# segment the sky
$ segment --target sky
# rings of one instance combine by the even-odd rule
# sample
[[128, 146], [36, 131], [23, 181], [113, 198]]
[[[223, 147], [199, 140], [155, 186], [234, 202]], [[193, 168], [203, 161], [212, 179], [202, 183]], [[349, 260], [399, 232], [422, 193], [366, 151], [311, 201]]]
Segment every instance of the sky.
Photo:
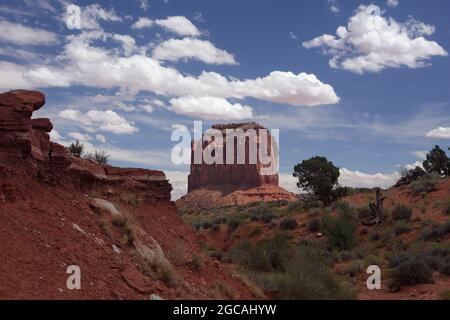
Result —
[[388, 187], [397, 180], [399, 168], [414, 166], [437, 143], [445, 149], [450, 145], [450, 61], [448, 55], [450, 48], [450, 2], [446, 0], [381, 0], [377, 1], [329, 0], [249, 0], [245, 1], [203, 0], [132, 0], [128, 1], [2, 0], [0, 4], [0, 91], [22, 88], [42, 90], [47, 96], [46, 106], [36, 113], [34, 117], [49, 117], [54, 124], [51, 140], [66, 144], [78, 139], [90, 149], [103, 149], [110, 153], [112, 165], [164, 169], [174, 188], [173, 200], [185, 193], [189, 166], [172, 164], [170, 156], [175, 143], [171, 141], [172, 130], [185, 126], [192, 131], [195, 120], [202, 120], [204, 130], [216, 123], [256, 121], [270, 129], [280, 129], [280, 184], [291, 191], [297, 190], [292, 172], [294, 164], [316, 155], [325, 156], [341, 169], [341, 185], [365, 187]]

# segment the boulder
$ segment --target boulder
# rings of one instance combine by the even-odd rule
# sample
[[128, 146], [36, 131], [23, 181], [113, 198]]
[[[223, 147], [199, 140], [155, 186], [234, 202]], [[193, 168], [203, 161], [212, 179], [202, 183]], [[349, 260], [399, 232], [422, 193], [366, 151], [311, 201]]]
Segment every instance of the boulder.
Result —
[[113, 204], [103, 199], [97, 198], [91, 199], [90, 206], [99, 213], [102, 213], [107, 214], [113, 216], [120, 216], [121, 214], [116, 208]]

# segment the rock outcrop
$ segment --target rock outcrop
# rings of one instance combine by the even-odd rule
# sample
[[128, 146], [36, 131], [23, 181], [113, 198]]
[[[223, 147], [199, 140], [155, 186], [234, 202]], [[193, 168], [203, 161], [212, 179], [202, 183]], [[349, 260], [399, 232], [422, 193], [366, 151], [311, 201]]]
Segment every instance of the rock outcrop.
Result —
[[[175, 204], [170, 201], [171, 186], [163, 171], [107, 166], [101, 165], [94, 161], [73, 156], [65, 147], [51, 141], [49, 135], [54, 126], [49, 119], [32, 119], [32, 114], [45, 104], [45, 95], [34, 91], [17, 90], [0, 94], [0, 243], [0, 299], [148, 299], [151, 294], [167, 299], [188, 297], [201, 299], [210, 297], [211, 288], [216, 281], [226, 283], [245, 299], [251, 298], [249, 291], [209, 257], [204, 257], [201, 275], [192, 272], [187, 263], [195, 255], [201, 254], [191, 227], [185, 225], [177, 214]], [[82, 274], [82, 288], [78, 290], [69, 290], [66, 285], [69, 265], [79, 266]], [[182, 261], [179, 256], [180, 247], [187, 248]]]

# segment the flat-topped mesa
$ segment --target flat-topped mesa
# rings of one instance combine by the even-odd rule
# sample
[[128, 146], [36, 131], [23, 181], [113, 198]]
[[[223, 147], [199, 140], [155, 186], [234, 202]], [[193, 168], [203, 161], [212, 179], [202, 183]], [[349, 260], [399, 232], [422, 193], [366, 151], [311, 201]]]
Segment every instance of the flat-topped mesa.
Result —
[[[223, 163], [206, 164], [203, 156], [199, 164], [196, 160], [196, 152], [198, 159], [199, 150], [196, 148], [202, 148], [202, 154], [211, 142], [215, 142], [214, 138], [206, 142], [204, 138], [202, 143], [197, 143], [193, 141], [192, 145], [190, 174], [188, 178], [188, 192], [203, 188], [221, 191], [225, 193], [229, 193], [238, 190], [245, 190], [265, 185], [269, 185], [278, 186], [279, 180], [277, 172], [268, 172], [267, 168], [275, 164], [278, 159], [275, 159], [272, 147], [272, 137], [266, 128], [254, 122], [247, 123], [217, 124], [212, 126], [212, 129], [222, 131], [223, 143], [217, 143], [217, 147], [221, 149], [223, 157]], [[237, 138], [228, 141], [233, 141], [234, 146], [230, 147], [234, 150], [234, 161], [231, 163], [227, 162], [227, 136], [229, 131], [244, 133], [241, 139]], [[238, 161], [238, 152], [239, 148], [245, 151], [245, 161]], [[263, 154], [267, 155], [268, 159], [263, 163], [260, 158], [260, 148], [267, 148]], [[252, 142], [245, 134], [250, 134], [250, 128], [256, 134], [256, 138]], [[261, 128], [266, 134], [266, 142], [262, 138]], [[254, 161], [250, 161], [252, 152], [255, 156]], [[216, 150], [211, 152], [212, 156], [216, 156]]]

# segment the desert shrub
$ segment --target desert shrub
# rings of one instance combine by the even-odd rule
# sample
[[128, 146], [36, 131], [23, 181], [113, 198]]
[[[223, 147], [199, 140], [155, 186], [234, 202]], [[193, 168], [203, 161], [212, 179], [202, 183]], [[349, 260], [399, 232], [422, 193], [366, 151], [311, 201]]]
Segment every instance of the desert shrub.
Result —
[[84, 151], [84, 144], [80, 143], [77, 139], [75, 143], [71, 143], [68, 148], [69, 152], [73, 155], [77, 157], [81, 157], [83, 155]]
[[123, 243], [131, 246], [136, 238], [136, 228], [135, 224], [129, 216], [122, 216], [120, 217], [114, 218], [111, 222], [113, 226], [118, 227], [123, 233], [122, 241]]
[[426, 174], [425, 173], [425, 172], [421, 167], [417, 166], [415, 168], [411, 169], [402, 168], [400, 171], [400, 178], [397, 182], [395, 186], [399, 187], [400, 186], [410, 184], [410, 183], [419, 179]]
[[339, 201], [334, 204], [335, 211], [336, 210], [340, 213], [348, 215], [351, 215], [353, 210], [349, 203], [344, 201]]
[[308, 223], [308, 230], [311, 232], [316, 232], [320, 230], [320, 228], [321, 224], [319, 219], [315, 218], [312, 218]]
[[393, 231], [396, 236], [398, 236], [402, 234], [407, 233], [411, 231], [411, 228], [406, 221], [402, 220], [400, 220], [395, 223], [393, 227]]
[[351, 292], [340, 284], [327, 266], [325, 259], [320, 252], [312, 248], [300, 247], [294, 251], [294, 253], [290, 258], [283, 261], [283, 267], [281, 272], [266, 273], [257, 275], [256, 280], [264, 287], [275, 292], [275, 299], [292, 300], [326, 300], [335, 299], [339, 300], [346, 299], [351, 299], [353, 296]]
[[304, 210], [303, 205], [304, 204], [300, 201], [296, 201], [289, 203], [289, 204], [286, 210], [290, 213], [295, 212], [302, 212]]
[[410, 220], [410, 219], [412, 216], [412, 209], [404, 205], [399, 204], [394, 207], [391, 212], [392, 219], [397, 221], [402, 220]]
[[413, 285], [423, 283], [429, 283], [433, 281], [433, 276], [431, 268], [424, 262], [418, 259], [414, 258], [413, 259], [409, 259], [400, 263], [392, 270], [391, 277], [391, 285], [400, 287], [402, 286]]
[[292, 254], [292, 249], [289, 243], [290, 237], [283, 233], [279, 233], [274, 237], [254, 245], [250, 241], [246, 240], [242, 241], [228, 252], [228, 256], [232, 261], [241, 265], [250, 270], [261, 272], [267, 272], [279, 270], [282, 265], [283, 259], [288, 259]]
[[420, 237], [422, 241], [439, 240], [439, 239], [444, 237], [449, 234], [450, 234], [450, 221], [449, 221], [442, 224], [433, 225], [426, 228], [422, 230]]
[[196, 271], [200, 271], [203, 266], [203, 259], [198, 255], [194, 255], [192, 259], [188, 264], [192, 270]]
[[415, 181], [411, 184], [411, 188], [413, 192], [419, 195], [421, 194], [425, 194], [425, 195], [429, 193], [437, 190], [436, 185], [439, 178], [438, 176], [432, 175], [426, 175], [421, 178], [420, 179]]
[[297, 228], [298, 226], [297, 220], [289, 218], [284, 218], [280, 223], [280, 229], [283, 230], [293, 230]]
[[213, 223], [211, 229], [213, 232], [217, 232], [220, 230], [220, 226], [222, 225], [215, 223]]
[[226, 223], [230, 232], [232, 232], [236, 231], [238, 227], [242, 224], [242, 220], [237, 217], [233, 216], [228, 219]]
[[106, 151], [102, 150], [95, 150], [95, 152], [93, 153], [87, 153], [84, 158], [92, 160], [96, 162], [101, 165], [107, 165], [109, 162], [110, 156]]
[[345, 274], [349, 275], [350, 277], [354, 277], [361, 273], [364, 269], [364, 262], [361, 260], [355, 260], [350, 262], [345, 265], [343, 270]]
[[262, 216], [261, 215], [260, 221], [264, 223], [271, 223], [274, 218], [275, 220], [276, 216], [272, 213], [267, 213]]
[[357, 243], [356, 239], [355, 234], [357, 227], [356, 223], [350, 214], [340, 212], [338, 217], [334, 218], [330, 216], [325, 217], [323, 223], [324, 228], [328, 236], [328, 245], [331, 249], [346, 250], [353, 248]]

